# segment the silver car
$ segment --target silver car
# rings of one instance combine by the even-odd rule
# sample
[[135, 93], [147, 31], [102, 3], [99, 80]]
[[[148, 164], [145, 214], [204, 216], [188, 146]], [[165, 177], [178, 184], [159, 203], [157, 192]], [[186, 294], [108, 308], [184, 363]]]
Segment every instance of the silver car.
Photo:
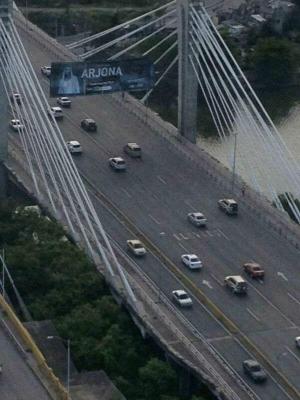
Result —
[[111, 157], [113, 158], [109, 158], [109, 164], [111, 167], [112, 168], [117, 171], [125, 171], [126, 169], [126, 165], [125, 160], [121, 157]]
[[188, 214], [187, 218], [189, 222], [198, 227], [206, 226], [207, 222], [207, 220], [204, 215], [200, 212], [193, 212]]

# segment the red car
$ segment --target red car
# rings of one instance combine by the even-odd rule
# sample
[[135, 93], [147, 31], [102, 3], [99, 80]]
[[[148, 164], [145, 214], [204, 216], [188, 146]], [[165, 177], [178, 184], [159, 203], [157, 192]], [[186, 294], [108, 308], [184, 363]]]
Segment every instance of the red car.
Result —
[[265, 273], [265, 272], [261, 266], [257, 263], [253, 262], [248, 262], [250, 263], [246, 263], [243, 265], [244, 271], [248, 274], [253, 278], [263, 278]]

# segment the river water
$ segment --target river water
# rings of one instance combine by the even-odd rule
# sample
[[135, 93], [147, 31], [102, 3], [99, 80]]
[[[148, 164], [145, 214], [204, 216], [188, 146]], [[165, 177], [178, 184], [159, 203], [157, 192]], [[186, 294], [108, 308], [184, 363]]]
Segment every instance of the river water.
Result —
[[[282, 138], [291, 154], [300, 167], [300, 88], [292, 88], [273, 92], [257, 93], [280, 133]], [[264, 192], [269, 197], [266, 186], [270, 180], [277, 193], [292, 190], [287, 185], [286, 181], [277, 173], [275, 168], [270, 168], [267, 176], [261, 177], [259, 173], [261, 169], [266, 167], [265, 163], [264, 156], [260, 154], [260, 149], [252, 147], [238, 135], [236, 145], [236, 171], [249, 184]], [[220, 140], [215, 136], [211, 136], [207, 138], [200, 135], [197, 142], [199, 146], [203, 148], [210, 154], [231, 169], [233, 165], [234, 143], [234, 135], [229, 136], [226, 142]], [[246, 156], [249, 161], [246, 165], [243, 161]], [[298, 195], [300, 188], [294, 191], [294, 195]], [[253, 168], [257, 178], [253, 179]]]

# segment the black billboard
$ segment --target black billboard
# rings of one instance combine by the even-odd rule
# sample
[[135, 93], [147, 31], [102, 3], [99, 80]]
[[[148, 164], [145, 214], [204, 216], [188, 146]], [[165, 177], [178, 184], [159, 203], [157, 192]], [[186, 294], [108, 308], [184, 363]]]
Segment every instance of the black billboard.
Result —
[[87, 95], [109, 93], [120, 91], [149, 91], [154, 85], [154, 66], [148, 59], [132, 59], [134, 60], [111, 61], [95, 63], [81, 62], [51, 63], [50, 88], [50, 97], [63, 96]]

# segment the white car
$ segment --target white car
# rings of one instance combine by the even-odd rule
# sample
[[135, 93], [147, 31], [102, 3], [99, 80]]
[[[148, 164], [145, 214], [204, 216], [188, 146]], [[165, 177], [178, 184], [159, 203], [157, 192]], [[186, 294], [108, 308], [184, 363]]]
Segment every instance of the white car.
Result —
[[41, 69], [42, 74], [48, 77], [51, 75], [51, 66], [42, 66]]
[[77, 154], [82, 153], [82, 148], [79, 142], [77, 141], [69, 141], [67, 142], [66, 143], [66, 144], [70, 153], [72, 154], [77, 153]]
[[15, 104], [16, 104], [20, 105], [21, 103], [21, 95], [19, 93], [15, 92], [13, 93], [12, 93], [11, 97], [11, 101]]
[[181, 259], [184, 265], [193, 270], [196, 269], [200, 269], [204, 266], [203, 265], [199, 258], [194, 254], [185, 254], [181, 256]]
[[299, 336], [295, 338], [295, 343], [296, 347], [300, 349], [300, 336]]
[[192, 300], [184, 290], [175, 290], [173, 291], [172, 292], [172, 299], [179, 305], [183, 307], [191, 307], [193, 303]]
[[24, 129], [24, 125], [22, 124], [20, 120], [16, 119], [12, 119], [10, 122], [10, 124], [11, 128], [15, 131], [19, 131]]
[[192, 212], [194, 213], [189, 213], [187, 217], [189, 221], [190, 222], [194, 225], [199, 227], [202, 226], [206, 226], [207, 222], [207, 220], [203, 214], [199, 212]]
[[232, 215], [237, 215], [238, 213], [238, 205], [236, 201], [232, 199], [220, 199], [218, 202], [218, 207], [227, 214]]
[[50, 107], [49, 111], [48, 112], [49, 115], [51, 116], [51, 115], [56, 119], [62, 119], [63, 117], [63, 113], [61, 108], [59, 107]]
[[136, 256], [143, 256], [146, 254], [146, 250], [143, 244], [140, 240], [136, 240], [134, 239], [132, 240], [127, 240], [127, 246], [128, 250]]
[[115, 170], [121, 171], [121, 170], [125, 171], [126, 169], [126, 165], [125, 160], [121, 157], [111, 157], [113, 158], [109, 158], [109, 165]]
[[61, 97], [57, 98], [57, 104], [58, 104], [63, 107], [71, 107], [71, 100], [67, 97]]

